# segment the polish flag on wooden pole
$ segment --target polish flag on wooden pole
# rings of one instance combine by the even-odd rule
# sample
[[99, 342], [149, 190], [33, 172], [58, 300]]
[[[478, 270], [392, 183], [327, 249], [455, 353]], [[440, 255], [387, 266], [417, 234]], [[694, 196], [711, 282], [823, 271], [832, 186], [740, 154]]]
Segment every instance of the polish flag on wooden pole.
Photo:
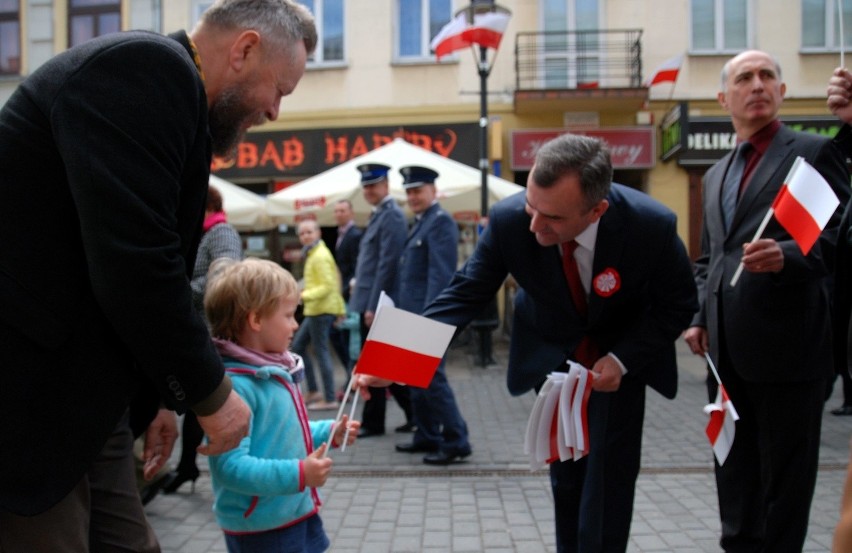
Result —
[[720, 383], [715, 402], [704, 407], [704, 412], [710, 416], [705, 432], [712, 446], [714, 454], [719, 465], [723, 465], [732, 447], [735, 436], [735, 423], [739, 418], [738, 414], [724, 388]]
[[650, 87], [660, 83], [667, 82], [675, 83], [684, 59], [683, 53], [664, 61], [660, 66], [658, 66], [650, 79], [645, 82], [645, 87]]
[[[816, 170], [800, 156], [796, 159], [775, 199], [755, 233], [752, 242], [759, 239], [773, 215], [795, 241], [804, 255], [807, 255], [840, 203], [832, 188], [817, 170]], [[730, 285], [735, 286], [745, 266], [741, 261], [731, 280]]]
[[780, 190], [772, 205], [775, 217], [799, 245], [803, 255], [807, 255], [839, 205], [839, 200], [831, 187], [818, 171], [801, 157], [797, 157], [785, 183]]
[[443, 323], [388, 305], [383, 305], [376, 313], [353, 373], [370, 375], [400, 383], [423, 388], [428, 387], [441, 360], [445, 353], [455, 331], [455, 326]]

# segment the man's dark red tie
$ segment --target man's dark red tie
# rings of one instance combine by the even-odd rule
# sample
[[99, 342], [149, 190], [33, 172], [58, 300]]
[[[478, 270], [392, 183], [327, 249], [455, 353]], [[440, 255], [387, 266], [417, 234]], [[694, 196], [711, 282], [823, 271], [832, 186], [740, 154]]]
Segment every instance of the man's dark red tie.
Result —
[[[562, 244], [562, 259], [563, 269], [576, 310], [582, 317], [586, 318], [588, 309], [585, 291], [580, 278], [578, 266], [573, 254], [579, 244], [573, 240]], [[599, 357], [597, 347], [588, 336], [584, 334], [575, 351], [574, 359], [590, 370]]]

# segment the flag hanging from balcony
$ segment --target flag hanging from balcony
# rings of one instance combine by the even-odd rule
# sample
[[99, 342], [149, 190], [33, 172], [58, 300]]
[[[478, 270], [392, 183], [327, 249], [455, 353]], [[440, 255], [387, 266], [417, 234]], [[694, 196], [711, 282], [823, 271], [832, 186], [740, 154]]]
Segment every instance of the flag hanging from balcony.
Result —
[[679, 55], [664, 61], [654, 72], [651, 77], [643, 85], [647, 87], [650, 87], [660, 83], [667, 82], [675, 83], [683, 62], [683, 54]]
[[432, 40], [430, 46], [438, 59], [457, 50], [465, 48], [473, 44], [478, 44], [486, 48], [498, 48], [509, 22], [510, 14], [506, 12], [489, 12], [475, 15], [473, 24], [468, 23], [466, 12], [462, 12], [444, 26]]

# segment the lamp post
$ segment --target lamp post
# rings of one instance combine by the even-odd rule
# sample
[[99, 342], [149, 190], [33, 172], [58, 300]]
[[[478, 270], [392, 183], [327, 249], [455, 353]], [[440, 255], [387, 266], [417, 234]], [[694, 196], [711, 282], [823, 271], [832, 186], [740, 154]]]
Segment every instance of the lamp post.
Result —
[[[483, 219], [487, 216], [488, 208], [488, 182], [489, 166], [488, 143], [488, 126], [487, 81], [496, 58], [497, 48], [491, 48], [495, 52], [489, 62], [488, 55], [489, 47], [480, 43], [471, 45], [476, 60], [480, 83], [480, 116], [479, 120], [480, 134], [480, 153], [479, 166], [481, 173], [481, 205], [480, 214]], [[509, 10], [496, 4], [494, 0], [471, 0], [470, 5], [460, 10], [455, 15], [467, 12], [467, 20], [469, 25], [475, 24], [477, 16], [481, 16], [490, 13], [501, 13], [511, 15]], [[477, 58], [476, 53], [477, 47], [479, 51]]]

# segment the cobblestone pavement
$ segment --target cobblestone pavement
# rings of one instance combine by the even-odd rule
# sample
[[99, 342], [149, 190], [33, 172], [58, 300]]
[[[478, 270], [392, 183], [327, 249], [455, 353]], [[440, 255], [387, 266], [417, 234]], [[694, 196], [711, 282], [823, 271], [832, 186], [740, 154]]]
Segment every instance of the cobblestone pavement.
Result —
[[[390, 433], [358, 441], [344, 452], [333, 451], [334, 471], [323, 490], [324, 506], [321, 515], [333, 552], [360, 553], [407, 552], [440, 552], [539, 553], [555, 550], [551, 496], [546, 471], [531, 472], [523, 452], [522, 439], [533, 396], [510, 397], [505, 386], [506, 342], [495, 340], [496, 364], [485, 368], [475, 366], [468, 346], [451, 348], [447, 366], [449, 379], [470, 429], [474, 451], [468, 462], [447, 467], [430, 467], [422, 464], [422, 456], [397, 453], [393, 445], [410, 439], [410, 435]], [[637, 485], [629, 552], [718, 552], [719, 525], [711, 451], [704, 434], [706, 397], [703, 361], [692, 355], [679, 343], [680, 388], [677, 399], [669, 401], [650, 390], [647, 397], [642, 468]], [[156, 497], [145, 509], [166, 553], [225, 552], [224, 540], [211, 512], [211, 489], [205, 458], [198, 457], [202, 473], [192, 494], [187, 483], [176, 494]], [[845, 476], [852, 417], [834, 417], [828, 412], [843, 401], [839, 382], [826, 406], [821, 443], [820, 467], [805, 552], [829, 552]], [[401, 410], [389, 399], [387, 430], [405, 422]], [[342, 382], [344, 372], [339, 368], [335, 375]]]

